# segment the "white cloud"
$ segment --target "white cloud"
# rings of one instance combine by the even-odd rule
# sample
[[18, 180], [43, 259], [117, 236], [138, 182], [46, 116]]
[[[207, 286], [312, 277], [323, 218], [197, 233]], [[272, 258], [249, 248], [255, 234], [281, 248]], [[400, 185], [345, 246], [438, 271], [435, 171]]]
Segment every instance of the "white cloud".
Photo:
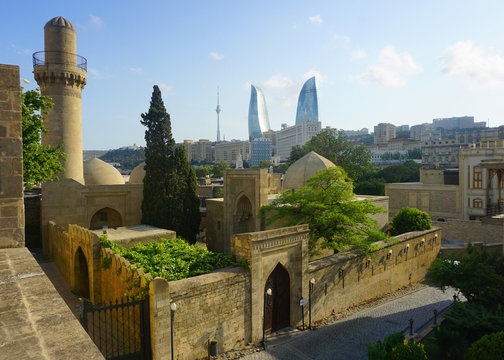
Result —
[[321, 16], [319, 15], [321, 14], [316, 14], [318, 15], [312, 16], [308, 18], [311, 23], [317, 23], [319, 24], [323, 22], [323, 20]]
[[101, 19], [101, 18], [93, 14], [89, 14], [89, 24], [93, 27], [97, 29], [102, 27], [104, 24], [104, 23]]
[[292, 80], [280, 74], [278, 75], [274, 75], [272, 76], [264, 82], [262, 84], [263, 89], [277, 90], [282, 89], [280, 90], [287, 89], [293, 87], [296, 83]]
[[209, 57], [215, 60], [222, 60], [224, 57], [224, 55], [217, 52], [212, 51], [212, 52], [209, 53]]
[[340, 42], [342, 45], [346, 45], [350, 44], [351, 40], [352, 39], [348, 36], [344, 35], [338, 35], [336, 34], [332, 36], [336, 41]]
[[408, 79], [409, 78], [422, 72], [423, 70], [421, 66], [415, 63], [412, 57], [408, 52], [398, 53], [393, 46], [388, 45], [381, 51], [378, 57], [378, 63], [370, 66], [366, 72], [357, 76], [356, 78], [363, 81], [377, 84], [386, 87], [404, 87]]
[[[315, 69], [310, 69], [298, 80], [291, 79], [281, 74], [277, 74], [270, 77], [265, 81], [258, 84], [260, 88], [264, 90], [267, 103], [271, 102], [283, 107], [291, 107], [296, 105], [298, 96], [302, 86], [306, 80], [314, 76], [316, 77], [317, 87], [324, 83], [328, 76], [323, 75]], [[250, 90], [250, 85], [248, 85], [246, 90]]]
[[457, 42], [444, 50], [444, 55], [441, 59], [441, 72], [450, 76], [462, 76], [471, 86], [482, 87], [492, 87], [500, 85], [504, 83], [504, 58], [496, 53], [491, 49], [478, 46], [471, 40]]
[[174, 95], [175, 94], [172, 86], [165, 83], [161, 83], [160, 82], [159, 87], [163, 95], [164, 94], [166, 96]]
[[139, 75], [141, 75], [145, 74], [145, 72], [143, 68], [139, 67], [132, 67], [128, 69], [130, 70], [130, 71]]
[[351, 58], [355, 60], [362, 59], [366, 57], [367, 57], [367, 53], [363, 50], [357, 50], [352, 53]]

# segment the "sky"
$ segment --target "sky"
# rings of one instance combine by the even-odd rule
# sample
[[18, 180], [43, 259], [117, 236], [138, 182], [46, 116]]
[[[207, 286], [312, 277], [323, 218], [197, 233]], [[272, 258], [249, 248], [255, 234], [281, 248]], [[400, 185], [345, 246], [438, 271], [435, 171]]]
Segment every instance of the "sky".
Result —
[[40, 1], [7, 1], [0, 14], [0, 63], [19, 65], [22, 78], [31, 82], [24, 88], [31, 89], [37, 87], [32, 71], [32, 52], [43, 50], [43, 27], [52, 17], [63, 16], [73, 24], [77, 32], [77, 53], [88, 59], [88, 80], [82, 95], [83, 143], [84, 150], [106, 150], [134, 144], [143, 146], [145, 129], [140, 123], [140, 114], [148, 111], [153, 84], [161, 88], [165, 105], [171, 117], [173, 135], [176, 141], [205, 139], [216, 140], [216, 92], [220, 88], [221, 136], [228, 140], [249, 138], [247, 121], [251, 84], [259, 86], [265, 95], [272, 130], [279, 130], [283, 122], [294, 126], [297, 101], [303, 82], [311, 76], [316, 76], [319, 102], [319, 118], [323, 125], [345, 130], [370, 129], [381, 121], [398, 125], [428, 123], [434, 118], [473, 115], [476, 121], [487, 121], [492, 127], [504, 124], [504, 1], [429, 1], [330, 1], [270, 1], [149, 1]]

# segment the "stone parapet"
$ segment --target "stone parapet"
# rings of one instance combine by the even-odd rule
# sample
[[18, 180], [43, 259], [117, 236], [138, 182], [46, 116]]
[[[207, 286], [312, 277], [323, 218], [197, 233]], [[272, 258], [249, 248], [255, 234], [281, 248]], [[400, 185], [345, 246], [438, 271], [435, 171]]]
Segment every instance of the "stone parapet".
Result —
[[0, 64], [0, 248], [23, 247], [25, 242], [24, 223], [23, 180], [22, 141], [21, 96], [19, 70], [18, 66]]

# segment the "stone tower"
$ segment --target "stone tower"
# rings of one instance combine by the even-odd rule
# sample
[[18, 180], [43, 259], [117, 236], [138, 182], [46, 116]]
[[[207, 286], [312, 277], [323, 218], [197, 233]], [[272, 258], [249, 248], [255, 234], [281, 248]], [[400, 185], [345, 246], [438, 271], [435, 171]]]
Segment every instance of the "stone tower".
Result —
[[59, 175], [60, 179], [71, 178], [83, 182], [82, 128], [81, 94], [87, 80], [87, 60], [76, 54], [76, 32], [72, 24], [62, 17], [56, 17], [47, 22], [44, 28], [44, 41], [45, 51], [38, 52], [33, 54], [34, 72], [34, 77], [41, 89], [42, 95], [51, 97], [54, 106], [44, 118], [44, 125], [48, 132], [42, 135], [42, 145], [56, 146], [64, 142], [62, 150], [67, 156], [67, 161], [63, 164], [66, 171]]

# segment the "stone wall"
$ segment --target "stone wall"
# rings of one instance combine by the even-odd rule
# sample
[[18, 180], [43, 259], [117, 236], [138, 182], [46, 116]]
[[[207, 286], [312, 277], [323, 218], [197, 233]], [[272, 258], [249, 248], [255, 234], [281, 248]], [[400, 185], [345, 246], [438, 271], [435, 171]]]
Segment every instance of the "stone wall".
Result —
[[462, 214], [462, 209], [459, 197], [459, 185], [446, 185], [413, 183], [391, 183], [386, 185], [386, 195], [389, 196], [389, 217], [393, 217], [400, 209], [407, 206], [417, 208], [428, 213], [433, 220], [440, 218], [461, 218]]
[[169, 282], [161, 278], [156, 278], [150, 283], [151, 333], [151, 341], [153, 352], [153, 359], [169, 359], [171, 350], [170, 337], [171, 326], [170, 321], [171, 312], [170, 307], [173, 302], [178, 306], [174, 316], [174, 350], [176, 359], [191, 359], [206, 358], [208, 351], [208, 341], [216, 341], [219, 353], [233, 349], [242, 348], [249, 341], [251, 329], [250, 316], [251, 303], [250, 290], [250, 278], [247, 270], [240, 268], [226, 268], [215, 272], [187, 279]]
[[99, 296], [95, 300], [99, 303], [109, 302], [117, 300], [121, 302], [121, 300], [128, 301], [132, 299], [142, 299], [147, 292], [143, 291], [151, 277], [150, 274], [145, 274], [143, 270], [131, 264], [125, 259], [108, 248], [101, 248], [100, 253], [101, 266], [100, 269], [101, 274], [99, 278], [101, 282], [95, 286], [99, 286]]
[[0, 248], [24, 247], [25, 242], [24, 223], [23, 182], [21, 102], [19, 67], [17, 66], [0, 64]]
[[[100, 248], [98, 236], [88, 230], [76, 225], [60, 226], [51, 221], [48, 226], [48, 253], [50, 257], [57, 265], [65, 279], [72, 289], [82, 296], [87, 297], [95, 304], [99, 302], [100, 298], [100, 279], [101, 273]], [[87, 268], [87, 284], [83, 283], [81, 269]], [[79, 248], [85, 258], [79, 259]], [[79, 292], [88, 288], [88, 294]]]
[[484, 219], [480, 221], [470, 220], [447, 219], [445, 222], [437, 221], [433, 221], [433, 226], [436, 226], [442, 229], [443, 239], [456, 240], [467, 242], [503, 243], [504, 239], [504, 219], [493, 218], [489, 219]]
[[343, 311], [349, 307], [408, 285], [423, 280], [430, 265], [437, 256], [441, 246], [441, 232], [439, 228], [434, 228], [428, 231], [407, 233], [396, 237], [399, 241], [397, 244], [388, 246], [376, 252], [370, 258], [349, 252], [338, 254], [311, 262], [305, 275], [304, 283], [308, 283], [313, 277], [315, 280], [313, 298], [312, 319], [316, 321], [330, 315], [333, 311], [337, 313]]

